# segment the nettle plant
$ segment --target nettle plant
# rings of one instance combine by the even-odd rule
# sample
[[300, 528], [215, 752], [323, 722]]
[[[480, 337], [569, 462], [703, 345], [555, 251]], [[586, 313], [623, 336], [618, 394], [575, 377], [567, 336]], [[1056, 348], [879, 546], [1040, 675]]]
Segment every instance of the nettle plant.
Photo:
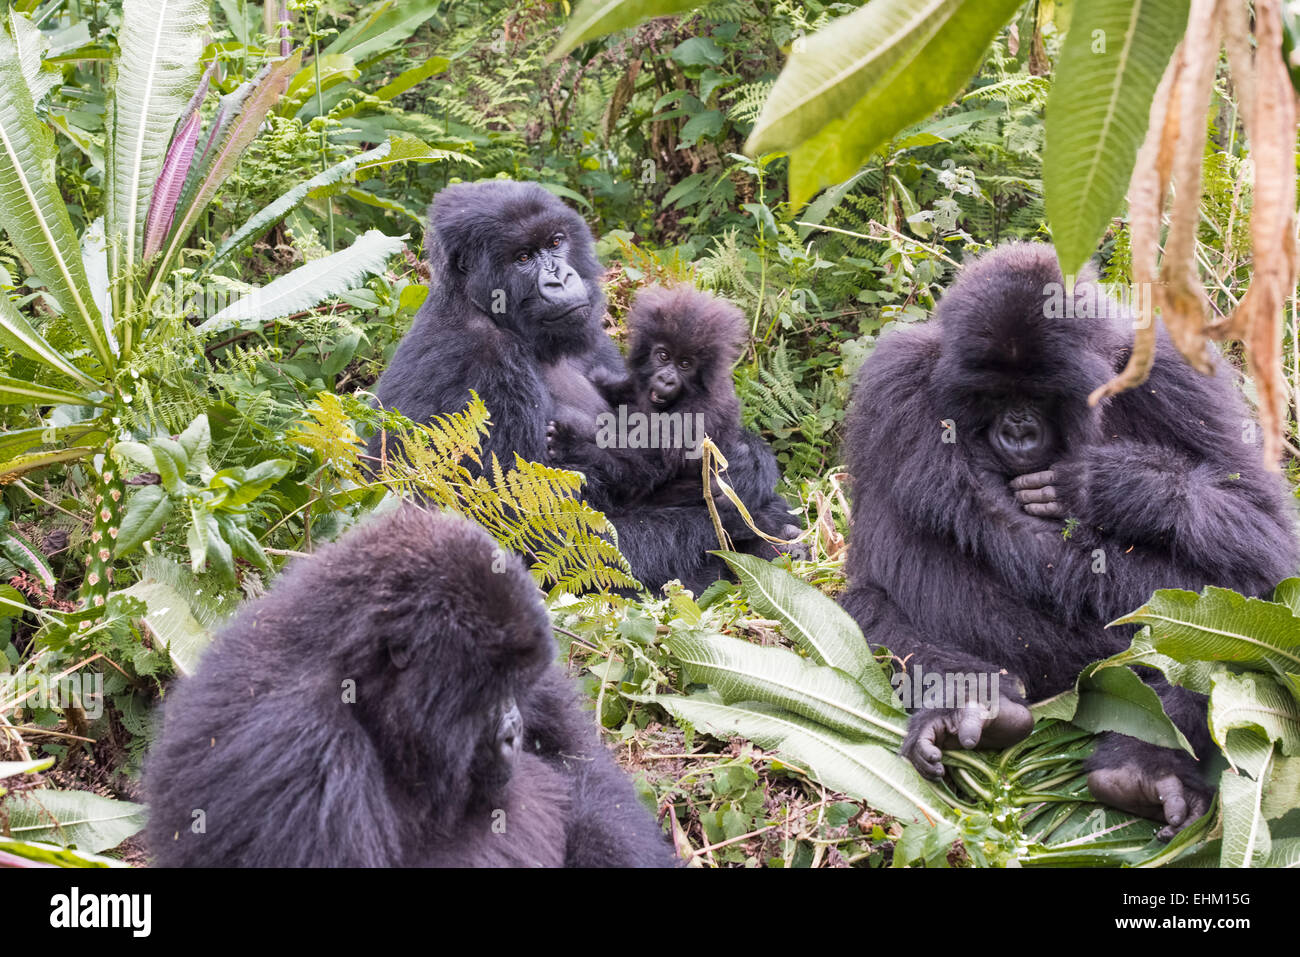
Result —
[[[0, 436], [0, 483], [57, 463], [89, 462], [93, 471], [91, 548], [80, 596], [92, 605], [103, 605], [110, 588], [113, 560], [139, 543], [137, 534], [123, 535], [124, 467], [133, 461], [164, 478], [137, 511], [151, 505], [144, 528], [157, 529], [163, 509], [187, 503], [190, 551], [198, 569], [207, 559], [226, 570], [232, 553], [262, 565], [266, 559], [238, 518], [239, 501], [285, 473], [281, 464], [262, 463], [231, 492], [229, 470], [210, 476], [194, 456], [207, 424], [196, 421], [176, 443], [153, 412], [153, 399], [187, 380], [203, 388], [202, 336], [233, 327], [252, 328], [311, 308], [381, 271], [406, 239], [370, 230], [348, 247], [300, 266], [194, 325], [196, 307], [175, 297], [311, 198], [328, 197], [375, 168], [412, 157], [388, 155], [398, 147], [388, 142], [321, 171], [252, 216], [196, 271], [184, 264], [186, 245], [272, 110], [323, 84], [316, 61], [303, 66], [301, 49], [292, 53], [285, 29], [265, 48], [245, 45], [250, 60], [262, 59], [261, 70], [224, 96], [203, 122], [214, 66], [203, 66], [208, 0], [180, 0], [164, 4], [125, 0], [106, 92], [103, 152], [104, 210], [79, 236], [56, 182], [57, 149], [42, 106], [62, 80], [62, 61], [47, 62], [48, 39], [31, 19], [12, 9], [0, 33], [0, 227], [31, 273], [21, 283], [37, 291], [21, 299], [0, 294], [0, 344], [8, 353], [0, 381], [0, 404], [29, 407], [35, 424]], [[386, 9], [357, 28], [381, 36], [402, 13]], [[203, 491], [186, 483], [186, 472], [199, 472]], [[120, 440], [129, 454], [118, 460], [111, 452]]]

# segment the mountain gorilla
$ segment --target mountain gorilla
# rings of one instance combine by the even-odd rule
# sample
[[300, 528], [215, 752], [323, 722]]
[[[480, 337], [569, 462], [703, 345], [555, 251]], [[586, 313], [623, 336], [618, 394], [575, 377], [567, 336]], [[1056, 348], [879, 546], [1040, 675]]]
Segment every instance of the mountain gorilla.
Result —
[[168, 693], [161, 735], [146, 765], [150, 847], [157, 865], [173, 866], [655, 866], [673, 863], [665, 837], [608, 754], [559, 665], [548, 617], [519, 558], [505, 556], [477, 525], [409, 505], [369, 522], [288, 569], [266, 596], [244, 608], [219, 634], [196, 671]]
[[[1298, 567], [1294, 515], [1282, 482], [1262, 467], [1251, 420], [1225, 365], [1214, 378], [1201, 376], [1185, 365], [1163, 333], [1149, 382], [1090, 409], [1087, 395], [1125, 364], [1133, 320], [1104, 298], [1091, 277], [1077, 283], [1072, 298], [1061, 295], [1062, 278], [1052, 247], [1017, 243], [984, 255], [962, 271], [930, 322], [886, 336], [861, 371], [847, 423], [846, 449], [855, 505], [844, 607], [860, 622], [870, 642], [931, 673], [1002, 674], [997, 708], [930, 708], [914, 711], [902, 751], [922, 773], [936, 777], [943, 773], [941, 748], [1002, 747], [1027, 735], [1032, 722], [1024, 703], [1069, 689], [1083, 665], [1126, 648], [1133, 628], [1107, 630], [1105, 624], [1142, 605], [1156, 589], [1225, 586], [1253, 596], [1264, 594]], [[1167, 837], [1206, 811], [1211, 793], [1190, 755], [1108, 733], [1089, 762], [1089, 786], [1097, 800], [1164, 822]], [[1210, 746], [1203, 697], [1152, 678], [1168, 713], [1203, 758]]]
[[[604, 477], [600, 484], [612, 492], [605, 504], [612, 507], [638, 502], [666, 506], [698, 504], [703, 496], [699, 442], [706, 434], [727, 457], [730, 471], [750, 472], [761, 460], [753, 450], [753, 437], [743, 429], [731, 371], [747, 340], [748, 328], [742, 312], [732, 304], [686, 285], [648, 288], [639, 292], [626, 319], [630, 335], [627, 374], [620, 379], [595, 379], [603, 400], [596, 408], [568, 408], [547, 426], [550, 458], [561, 465]], [[801, 531], [791, 523], [789, 504], [773, 492], [747, 503], [755, 524], [775, 537], [794, 538]], [[721, 494], [714, 495], [726, 530], [756, 548], [755, 554], [774, 554], [741, 520], [733, 505]], [[624, 420], [641, 433], [635, 447], [616, 436], [604, 435], [594, 411]]]
[[[471, 389], [481, 397], [492, 416], [491, 432], [484, 444], [484, 462], [493, 454], [508, 465], [514, 452], [531, 461], [547, 460], [547, 423], [572, 411], [605, 404], [597, 386], [624, 376], [622, 356], [602, 328], [604, 301], [592, 236], [580, 217], [539, 185], [498, 180], [450, 186], [435, 196], [425, 240], [433, 281], [428, 298], [375, 389], [380, 403], [420, 422], [465, 408]], [[652, 589], [675, 577], [696, 585], [712, 582], [717, 561], [706, 553], [718, 545], [707, 508], [699, 502], [678, 507], [636, 502], [608, 512], [635, 577]], [[732, 469], [733, 486], [746, 503], [768, 499], [779, 478], [774, 455], [756, 436], [747, 435], [739, 464]], [[602, 475], [593, 474], [584, 493], [593, 502], [611, 502], [619, 490], [601, 486]], [[380, 455], [380, 436], [371, 441], [370, 455]]]

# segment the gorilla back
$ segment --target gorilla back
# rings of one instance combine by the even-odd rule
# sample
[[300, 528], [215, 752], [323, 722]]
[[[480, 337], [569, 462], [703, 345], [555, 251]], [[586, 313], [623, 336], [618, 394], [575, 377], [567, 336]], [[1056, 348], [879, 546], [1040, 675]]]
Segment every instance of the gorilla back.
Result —
[[536, 866], [667, 865], [672, 859], [661, 832], [605, 750], [558, 665], [548, 617], [521, 562], [499, 550], [477, 525], [408, 506], [370, 522], [287, 569], [267, 595], [241, 610], [219, 634], [193, 676], [181, 679], [166, 697], [161, 736], [146, 765], [150, 849], [157, 864], [167, 866]]

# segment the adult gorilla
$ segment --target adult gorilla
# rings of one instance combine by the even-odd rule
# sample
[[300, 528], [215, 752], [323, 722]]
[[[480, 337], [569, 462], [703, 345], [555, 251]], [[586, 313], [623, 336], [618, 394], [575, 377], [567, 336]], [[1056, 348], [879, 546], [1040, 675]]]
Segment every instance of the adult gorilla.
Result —
[[[991, 252], [963, 270], [930, 322], [885, 336], [860, 374], [847, 424], [846, 448], [855, 505], [845, 604], [871, 641], [930, 673], [1002, 674], [996, 716], [976, 707], [924, 708], [913, 713], [902, 752], [927, 776], [943, 774], [941, 748], [1001, 747], [1026, 735], [1032, 723], [1023, 703], [1069, 689], [1083, 665], [1126, 648], [1133, 629], [1104, 626], [1142, 603], [1158, 588], [1198, 589], [1213, 584], [1260, 596], [1297, 568], [1294, 515], [1281, 479], [1263, 468], [1251, 420], [1226, 367], [1210, 378], [1191, 371], [1163, 335], [1149, 382], [1090, 409], [1087, 395], [1124, 365], [1131, 340], [1131, 318], [1103, 298], [1092, 279], [1077, 283], [1072, 301], [1061, 297], [1062, 278], [1052, 247], [1017, 243]], [[1167, 837], [1207, 810], [1210, 792], [1191, 756], [1110, 733], [1090, 760], [1089, 787], [1105, 803], [1161, 820]], [[1203, 697], [1152, 679], [1170, 716], [1202, 757], [1210, 748]]]
[[[450, 186], [435, 196], [425, 239], [432, 275], [430, 294], [375, 389], [380, 403], [418, 422], [464, 408], [473, 389], [487, 405], [493, 424], [483, 452], [510, 464], [513, 452], [533, 461], [547, 461], [547, 424], [565, 407], [592, 409], [605, 404], [592, 379], [603, 381], [625, 375], [621, 354], [602, 329], [605, 302], [600, 287], [601, 268], [588, 227], [578, 215], [537, 184], [496, 180]], [[668, 507], [633, 503], [608, 513], [619, 533], [619, 544], [637, 578], [652, 589], [675, 577], [697, 590], [715, 579], [716, 564], [706, 552], [718, 545], [705, 505]], [[739, 465], [728, 471], [734, 486], [746, 503], [770, 497], [779, 475], [772, 452], [755, 436], [747, 434]], [[733, 517], [726, 524], [740, 549], [755, 536]], [[371, 441], [370, 455], [379, 455], [379, 436]]]

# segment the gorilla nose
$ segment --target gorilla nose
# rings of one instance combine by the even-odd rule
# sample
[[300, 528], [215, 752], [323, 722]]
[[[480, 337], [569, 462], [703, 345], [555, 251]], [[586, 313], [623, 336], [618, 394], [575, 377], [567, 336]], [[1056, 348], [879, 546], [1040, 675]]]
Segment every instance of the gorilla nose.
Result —
[[1011, 440], [1020, 441], [1037, 438], [1039, 432], [1038, 423], [1034, 417], [1025, 415], [1010, 414], [1004, 420], [1001, 427], [1001, 432], [1004, 437]]
[[539, 283], [539, 290], [543, 297], [549, 301], [553, 301], [576, 298], [582, 291], [582, 282], [576, 270], [567, 264], [559, 263], [553, 270], [543, 274]]
[[501, 718], [499, 742], [503, 754], [510, 756], [517, 752], [522, 745], [523, 731], [522, 716], [516, 704], [512, 702], [509, 709]]

